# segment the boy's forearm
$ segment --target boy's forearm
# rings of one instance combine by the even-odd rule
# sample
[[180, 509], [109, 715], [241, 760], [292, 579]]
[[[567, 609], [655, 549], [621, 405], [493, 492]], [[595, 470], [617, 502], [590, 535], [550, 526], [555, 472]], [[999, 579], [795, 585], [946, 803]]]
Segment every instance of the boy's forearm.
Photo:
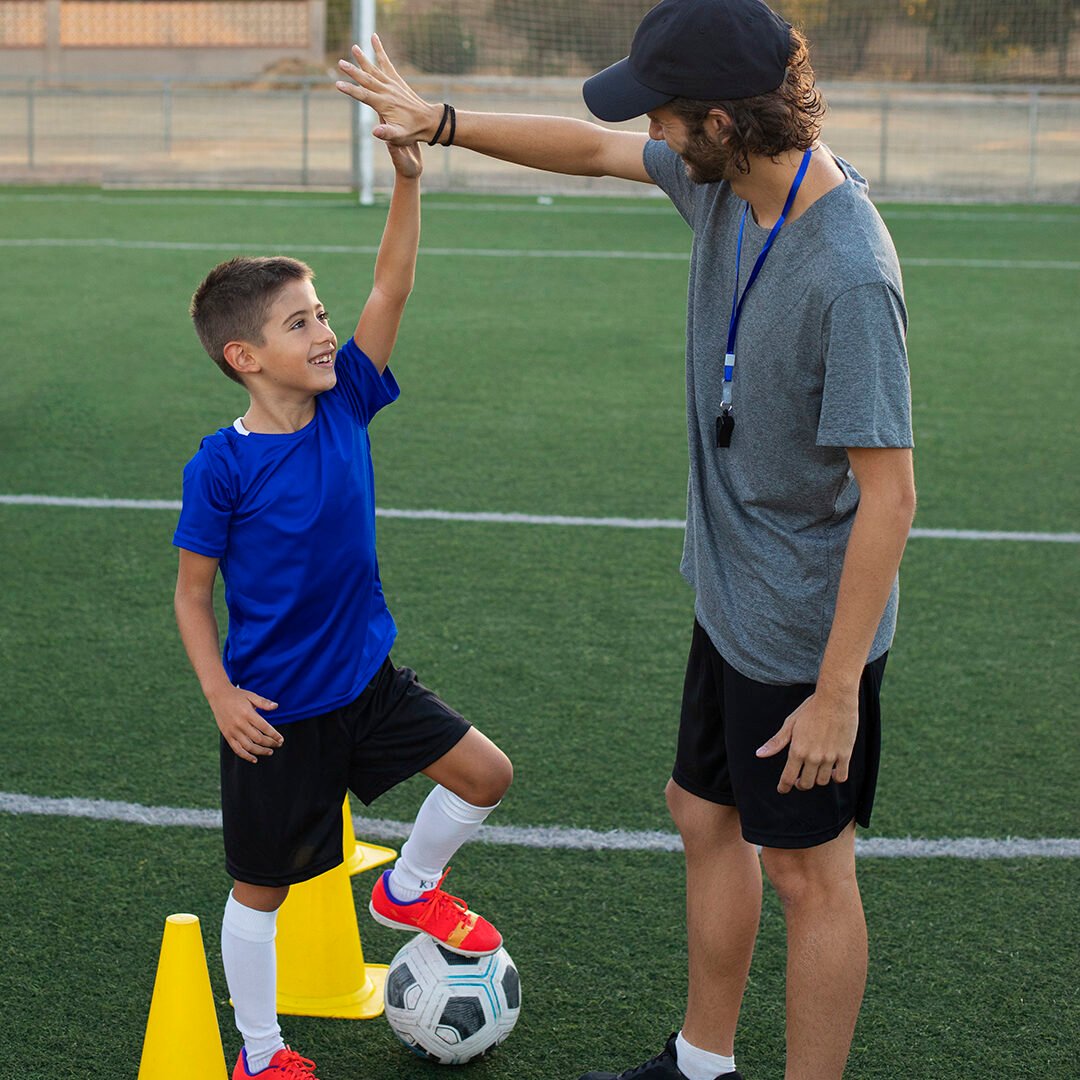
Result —
[[212, 603], [190, 597], [178, 592], [175, 599], [175, 614], [182, 641], [203, 692], [208, 701], [220, 691], [231, 686], [221, 660], [218, 624]]
[[374, 287], [386, 295], [404, 301], [410, 294], [414, 283], [420, 231], [420, 179], [404, 177], [397, 173], [383, 235], [376, 260]]

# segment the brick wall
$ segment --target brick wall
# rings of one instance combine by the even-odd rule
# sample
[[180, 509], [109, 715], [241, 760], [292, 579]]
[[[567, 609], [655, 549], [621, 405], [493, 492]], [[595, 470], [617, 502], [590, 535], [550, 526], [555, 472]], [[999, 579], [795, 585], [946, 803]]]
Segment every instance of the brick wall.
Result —
[[246, 78], [286, 59], [320, 65], [324, 64], [326, 0], [0, 0], [0, 76], [55, 78], [61, 77], [225, 75]]

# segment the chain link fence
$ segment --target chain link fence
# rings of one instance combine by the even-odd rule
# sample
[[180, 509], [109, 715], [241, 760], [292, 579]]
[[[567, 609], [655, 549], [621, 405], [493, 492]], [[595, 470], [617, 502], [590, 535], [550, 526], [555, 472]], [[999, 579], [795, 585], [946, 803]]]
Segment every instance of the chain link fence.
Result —
[[[0, 0], [0, 181], [14, 182], [343, 188], [356, 185], [351, 149], [355, 107], [332, 88], [335, 58], [346, 53], [350, 38], [350, 0]], [[787, 0], [776, 5], [788, 19], [805, 28], [830, 109], [824, 132], [828, 144], [867, 175], [877, 197], [1080, 202], [1080, 0]], [[419, 94], [463, 109], [549, 113], [589, 118], [580, 95], [581, 78], [623, 55], [649, 0], [379, 0], [377, 20], [382, 38]], [[456, 149], [428, 151], [427, 189], [553, 193], [646, 193], [649, 188], [606, 179], [561, 177], [524, 170]], [[51, 34], [60, 38], [52, 70], [28, 63]], [[177, 74], [139, 75], [148, 57], [167, 72], [166, 57], [176, 60]], [[392, 172], [376, 147], [376, 187], [389, 186]], [[239, 56], [267, 70], [255, 75], [238, 71]], [[213, 76], [182, 73], [211, 63]], [[23, 57], [19, 76], [9, 57]], [[318, 61], [309, 51], [318, 37]]]
[[[353, 185], [350, 144], [354, 106], [334, 90], [327, 79], [272, 80], [257, 88], [184, 81], [55, 85], [32, 80], [0, 82], [0, 177], [9, 183], [44, 182], [124, 185], [271, 186], [341, 188]], [[824, 86], [831, 107], [824, 134], [832, 150], [852, 161], [870, 180], [876, 197], [1080, 202], [1080, 95], [1063, 88], [957, 87], [836, 83]], [[455, 148], [427, 150], [426, 187], [430, 190], [536, 193], [644, 193], [645, 187], [611, 179], [565, 177], [526, 170]], [[420, 78], [414, 80], [418, 92], [431, 100], [451, 100], [460, 108], [586, 116], [577, 79]], [[388, 187], [392, 178], [388, 160], [376, 152], [375, 187]]]

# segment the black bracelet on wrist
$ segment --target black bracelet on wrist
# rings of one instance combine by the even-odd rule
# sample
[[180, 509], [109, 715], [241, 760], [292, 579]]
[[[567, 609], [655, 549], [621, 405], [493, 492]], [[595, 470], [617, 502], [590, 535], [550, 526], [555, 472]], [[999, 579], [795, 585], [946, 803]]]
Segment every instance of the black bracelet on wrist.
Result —
[[432, 147], [438, 143], [447, 122], [448, 117], [452, 111], [452, 107], [444, 102], [442, 117], [433, 138], [427, 144]]
[[450, 124], [448, 137], [445, 146], [448, 147], [453, 146], [456, 133], [456, 110], [452, 105], [448, 105]]

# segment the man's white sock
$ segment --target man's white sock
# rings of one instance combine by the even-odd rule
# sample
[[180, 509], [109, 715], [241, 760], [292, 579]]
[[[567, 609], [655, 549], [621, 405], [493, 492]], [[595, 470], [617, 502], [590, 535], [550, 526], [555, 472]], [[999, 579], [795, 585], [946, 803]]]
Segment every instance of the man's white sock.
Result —
[[678, 1069], [690, 1080], [715, 1080], [715, 1078], [735, 1071], [734, 1056], [727, 1056], [710, 1052], [696, 1047], [687, 1042], [680, 1030], [676, 1040], [676, 1054]]
[[248, 1071], [254, 1073], [266, 1068], [274, 1054], [284, 1047], [276, 1011], [276, 957], [275, 944], [277, 911], [265, 912], [252, 909], [240, 904], [230, 891], [223, 918], [221, 943], [223, 964], [229, 989], [234, 1005], [235, 1024], [243, 1037]]
[[417, 900], [422, 893], [435, 887], [452, 856], [476, 831], [498, 804], [488, 807], [473, 806], [439, 784], [429, 794], [419, 810], [410, 837], [403, 846], [389, 878], [389, 889], [393, 898], [402, 901]]

